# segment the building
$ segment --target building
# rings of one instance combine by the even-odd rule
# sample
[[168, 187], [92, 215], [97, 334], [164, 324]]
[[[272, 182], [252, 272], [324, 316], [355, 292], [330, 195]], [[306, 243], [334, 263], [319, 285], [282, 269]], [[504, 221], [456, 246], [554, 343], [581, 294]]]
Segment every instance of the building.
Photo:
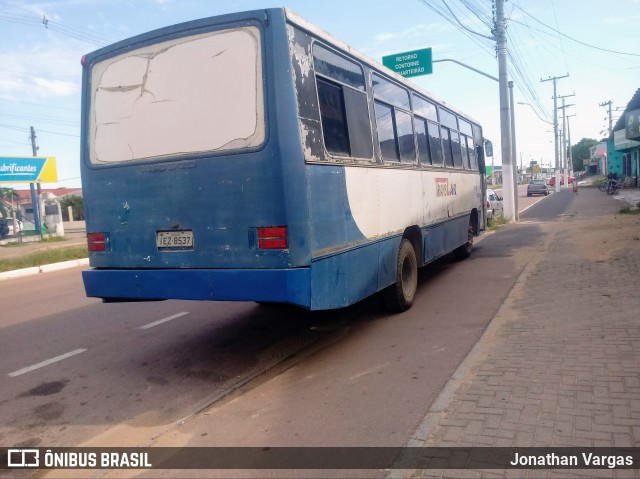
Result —
[[608, 146], [608, 142], [602, 141], [595, 146], [591, 148], [590, 160], [585, 160], [585, 165], [589, 170], [589, 174], [595, 174], [606, 175], [608, 170], [607, 163]]
[[608, 146], [607, 173], [614, 173], [623, 178], [629, 178], [628, 180], [632, 186], [640, 187], [640, 90], [639, 88], [629, 102], [622, 115], [615, 125], [607, 142]]
[[[30, 188], [29, 189], [15, 190], [17, 197], [13, 206], [19, 211], [18, 217], [20, 217], [24, 223], [25, 230], [32, 230], [35, 228], [34, 223], [34, 217], [32, 199]], [[77, 196], [82, 197], [82, 188], [56, 188], [54, 189], [41, 189], [40, 193], [41, 209], [40, 207], [41, 215], [47, 215], [47, 204], [53, 200], [60, 200], [67, 196]], [[68, 213], [67, 211], [63, 211], [63, 216]]]

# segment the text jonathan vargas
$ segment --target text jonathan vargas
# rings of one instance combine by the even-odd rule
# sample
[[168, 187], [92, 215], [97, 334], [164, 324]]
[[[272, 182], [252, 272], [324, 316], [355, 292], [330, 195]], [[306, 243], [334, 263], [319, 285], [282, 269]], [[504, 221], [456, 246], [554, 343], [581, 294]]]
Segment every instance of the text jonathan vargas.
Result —
[[589, 467], [599, 468], [605, 466], [610, 469], [620, 466], [633, 466], [634, 462], [633, 456], [610, 455], [597, 455], [593, 453], [584, 452], [579, 455], [566, 455], [554, 453], [553, 452], [540, 455], [526, 455], [515, 452], [515, 457], [508, 463], [513, 466], [545, 466], [549, 467], [560, 466]]

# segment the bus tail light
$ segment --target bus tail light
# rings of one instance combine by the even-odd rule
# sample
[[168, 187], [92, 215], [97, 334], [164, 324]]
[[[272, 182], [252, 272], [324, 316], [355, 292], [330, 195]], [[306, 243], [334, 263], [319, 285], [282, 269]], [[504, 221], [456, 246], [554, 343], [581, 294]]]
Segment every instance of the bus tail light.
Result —
[[88, 247], [89, 251], [99, 252], [102, 251], [106, 251], [106, 246], [108, 242], [108, 235], [105, 233], [100, 232], [100, 233], [87, 233]]
[[287, 226], [279, 226], [277, 227], [258, 227], [258, 245], [260, 249], [288, 249]]

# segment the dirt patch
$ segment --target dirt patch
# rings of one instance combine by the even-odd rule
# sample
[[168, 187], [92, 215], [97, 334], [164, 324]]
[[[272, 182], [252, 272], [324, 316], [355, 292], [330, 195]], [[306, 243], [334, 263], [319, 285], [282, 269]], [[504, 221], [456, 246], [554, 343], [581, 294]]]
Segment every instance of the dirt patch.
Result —
[[602, 216], [596, 225], [592, 219], [583, 220], [577, 219], [571, 223], [577, 242], [576, 246], [584, 256], [595, 261], [606, 261], [628, 250], [640, 251], [640, 215], [616, 214], [609, 216]]
[[70, 381], [66, 380], [61, 380], [63, 381], [46, 382], [39, 385], [29, 390], [28, 392], [20, 394], [20, 397], [33, 396], [45, 396], [55, 394], [61, 391], [66, 385]]
[[33, 413], [35, 417], [46, 422], [47, 421], [52, 421], [58, 419], [63, 415], [65, 408], [62, 404], [55, 402], [45, 404], [41, 405], [34, 408]]

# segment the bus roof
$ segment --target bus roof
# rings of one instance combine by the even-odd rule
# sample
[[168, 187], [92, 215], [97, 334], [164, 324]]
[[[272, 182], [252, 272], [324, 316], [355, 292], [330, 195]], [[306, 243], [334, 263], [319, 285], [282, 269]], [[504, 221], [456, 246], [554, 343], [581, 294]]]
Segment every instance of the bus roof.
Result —
[[133, 42], [151, 43], [167, 35], [180, 35], [199, 28], [218, 23], [231, 22], [248, 18], [264, 17], [270, 13], [278, 13], [284, 16], [287, 21], [340, 49], [372, 68], [379, 71], [407, 87], [412, 89], [462, 117], [480, 126], [478, 121], [422, 88], [389, 69], [377, 61], [363, 54], [319, 27], [287, 8], [271, 8], [267, 9], [254, 10], [225, 14], [188, 21], [164, 27], [137, 35], [114, 43], [85, 55], [87, 60], [104, 55], [113, 55], [116, 51], [129, 50]]
[[284, 9], [287, 20], [299, 27], [337, 47], [362, 62], [392, 78], [396, 81], [412, 89], [462, 117], [478, 125], [481, 125], [477, 120], [447, 103], [421, 87], [403, 77], [372, 58], [368, 57], [314, 24], [287, 8]]

